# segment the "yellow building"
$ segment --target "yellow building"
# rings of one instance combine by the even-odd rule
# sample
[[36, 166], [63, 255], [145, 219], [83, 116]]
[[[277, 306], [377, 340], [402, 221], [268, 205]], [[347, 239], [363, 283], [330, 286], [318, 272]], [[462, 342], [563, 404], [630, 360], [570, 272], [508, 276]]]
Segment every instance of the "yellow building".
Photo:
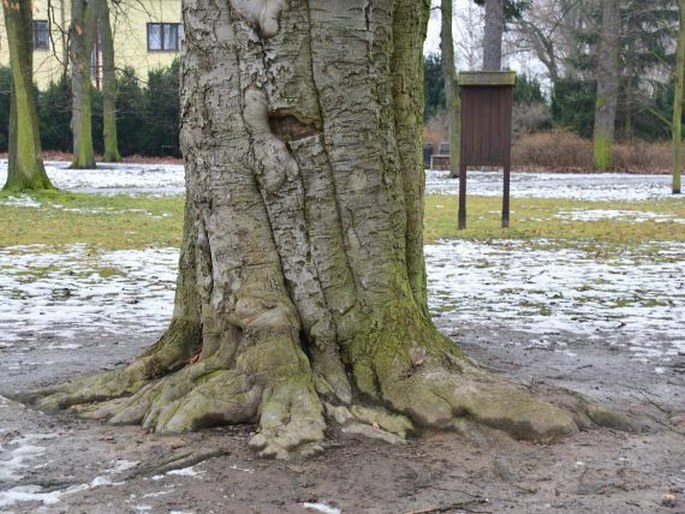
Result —
[[[148, 71], [168, 66], [178, 56], [183, 32], [181, 21], [181, 0], [138, 0], [129, 2], [110, 2], [110, 9], [114, 43], [116, 67], [120, 69], [126, 66], [134, 68], [138, 77], [145, 82]], [[33, 11], [34, 79], [40, 89], [44, 89], [53, 81], [59, 80], [67, 58], [66, 40], [70, 21], [70, 0], [51, 0], [48, 11], [48, 0], [34, 0]], [[6, 40], [7, 36], [4, 24], [4, 17], [1, 17], [0, 38], [0, 65], [9, 66], [9, 52]], [[101, 53], [97, 44], [91, 60], [92, 74], [95, 85], [99, 86], [101, 74]]]

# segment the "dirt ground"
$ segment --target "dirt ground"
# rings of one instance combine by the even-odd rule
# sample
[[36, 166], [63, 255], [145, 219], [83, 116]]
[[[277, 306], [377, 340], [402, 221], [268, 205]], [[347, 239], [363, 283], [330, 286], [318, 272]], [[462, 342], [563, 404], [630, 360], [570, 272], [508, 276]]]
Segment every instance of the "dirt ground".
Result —
[[[159, 436], [135, 427], [114, 427], [63, 415], [49, 416], [0, 396], [0, 511], [54, 513], [266, 513], [297, 512], [388, 513], [489, 512], [685, 513], [685, 356], [655, 374], [653, 364], [640, 362], [627, 350], [615, 347], [600, 348], [573, 334], [554, 334], [575, 356], [528, 344], [533, 335], [493, 327], [459, 326], [447, 317], [437, 319], [440, 328], [460, 343], [481, 364], [528, 383], [543, 382], [572, 388], [644, 419], [645, 433], [631, 434], [604, 429], [581, 433], [560, 444], [540, 445], [517, 442], [495, 431], [480, 431], [467, 439], [451, 433], [425, 433], [399, 447], [331, 433], [325, 454], [306, 461], [289, 463], [259, 459], [246, 446], [252, 426], [217, 429], [183, 436]], [[130, 358], [151, 342], [147, 337], [125, 334], [130, 328], [122, 326], [122, 334], [78, 341], [82, 348], [52, 352], [28, 345], [1, 349], [0, 394], [7, 396], [78, 373], [110, 368]]]

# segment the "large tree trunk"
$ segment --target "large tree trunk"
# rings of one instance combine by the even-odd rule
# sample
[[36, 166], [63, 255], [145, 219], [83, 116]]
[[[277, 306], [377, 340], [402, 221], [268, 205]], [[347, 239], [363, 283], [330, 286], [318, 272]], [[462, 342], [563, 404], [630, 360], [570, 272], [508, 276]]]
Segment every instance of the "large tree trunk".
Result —
[[10, 55], [11, 83], [8, 174], [3, 190], [26, 190], [49, 189], [53, 187], [45, 171], [42, 155], [33, 82], [32, 57], [32, 8], [30, 0], [8, 0], [3, 3], [7, 40]]
[[683, 94], [685, 78], [685, 0], [679, 0], [679, 30], [677, 46], [677, 56], [675, 72], [675, 86], [673, 104], [672, 138], [673, 150], [673, 169], [672, 190], [673, 194], [681, 194], [682, 146], [682, 114]]
[[454, 44], [452, 27], [453, 17], [452, 0], [442, 0], [441, 5], [442, 20], [441, 33], [441, 44], [442, 64], [449, 129], [450, 153], [450, 178], [455, 178], [459, 176], [460, 160], [460, 137], [461, 127], [460, 123], [461, 103], [459, 97], [454, 52]]
[[92, 110], [90, 66], [90, 59], [96, 36], [97, 1], [88, 2], [84, 0], [72, 0], [72, 17], [70, 31], [70, 61], [72, 69], [72, 118], [71, 122], [73, 149], [73, 154], [71, 167], [78, 169], [89, 169], [95, 167], [95, 159], [92, 134]]
[[484, 37], [483, 70], [500, 71], [502, 64], [502, 39], [504, 28], [505, 15], [504, 8], [504, 0], [485, 0], [485, 18]]
[[259, 422], [260, 431], [249, 443], [266, 456], [307, 455], [320, 450], [327, 422], [341, 424], [344, 432], [363, 433], [395, 442], [418, 425], [459, 429], [474, 423], [506, 429], [518, 437], [541, 440], [571, 433], [590, 421], [587, 415], [533, 399], [527, 390], [476, 368], [451, 341], [437, 332], [428, 316], [421, 232], [423, 181], [421, 154], [422, 87], [422, 43], [430, 4], [413, 0], [305, 0], [213, 3], [207, 0], [185, 2], [186, 51], [182, 69], [182, 140], [188, 191], [184, 239], [173, 323], [158, 344], [127, 368], [55, 388], [40, 402], [45, 408], [81, 405], [81, 413], [119, 423], [138, 423], [161, 432], [180, 432], [223, 423]]
[[108, 162], [120, 162], [121, 158], [118, 147], [116, 102], [117, 96], [117, 88], [115, 72], [115, 51], [110, 19], [109, 0], [97, 0], [99, 5], [98, 20], [98, 28], [101, 36], [103, 79], [102, 85], [103, 107], [103, 130], [104, 150], [103, 161]]
[[620, 24], [620, 17], [619, 0], [607, 0], [602, 3], [602, 24], [598, 52], [597, 86], [593, 140], [594, 165], [597, 170], [610, 170], [613, 166], [612, 146], [614, 141], [615, 125], [618, 91], [618, 63]]

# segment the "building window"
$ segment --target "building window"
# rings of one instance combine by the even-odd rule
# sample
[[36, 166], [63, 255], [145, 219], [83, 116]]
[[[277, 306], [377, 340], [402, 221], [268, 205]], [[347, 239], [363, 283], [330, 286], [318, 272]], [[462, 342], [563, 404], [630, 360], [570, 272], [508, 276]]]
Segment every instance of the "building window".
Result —
[[47, 20], [33, 20], [33, 46], [34, 50], [49, 50], [49, 28]]
[[183, 33], [183, 29], [181, 23], [147, 23], [147, 38], [149, 51], [178, 51], [180, 48], [180, 43]]

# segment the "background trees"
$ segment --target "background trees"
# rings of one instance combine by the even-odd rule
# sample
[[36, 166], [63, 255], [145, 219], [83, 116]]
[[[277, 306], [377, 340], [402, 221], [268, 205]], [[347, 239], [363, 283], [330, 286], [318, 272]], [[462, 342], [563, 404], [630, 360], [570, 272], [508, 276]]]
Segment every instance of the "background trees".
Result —
[[[116, 122], [118, 129], [118, 145], [122, 155], [180, 156], [178, 140], [178, 61], [171, 66], [152, 72], [145, 82], [139, 80], [132, 69], [122, 69], [117, 74], [116, 80], [117, 100]], [[34, 90], [36, 100], [41, 139], [42, 149], [70, 153], [73, 146], [70, 127], [72, 94], [70, 78], [64, 77], [60, 82], [51, 84], [45, 91]], [[8, 150], [8, 131], [10, 98], [9, 90], [10, 69], [0, 67], [0, 153]], [[91, 92], [94, 148], [97, 153], [105, 153], [105, 143], [103, 135], [104, 115], [104, 93], [93, 88]]]
[[[596, 169], [611, 168], [611, 145], [606, 141], [630, 142], [633, 138], [654, 141], [670, 139], [672, 130], [675, 47], [678, 24], [678, 12], [675, 4], [667, 0], [619, 0], [611, 4], [597, 0], [535, 0], [535, 2], [504, 2], [506, 22], [503, 34], [503, 67], [513, 66], [518, 72], [519, 78], [525, 75], [539, 84], [543, 98], [533, 103], [534, 109], [519, 109], [520, 119], [527, 118], [525, 126], [542, 128], [551, 126], [572, 131], [587, 139], [595, 136]], [[478, 69], [479, 63], [469, 57], [474, 47], [483, 48], [486, 0], [454, 0], [457, 54], [464, 59], [464, 69]], [[434, 101], [440, 94], [429, 90], [426, 115], [439, 104]], [[602, 10], [612, 6], [614, 16], [602, 27]], [[525, 133], [530, 129], [518, 126], [515, 118], [516, 135]], [[472, 13], [475, 4], [481, 4], [480, 17]], [[463, 49], [463, 41], [469, 41], [470, 49]], [[430, 75], [428, 64], [426, 76], [430, 88]], [[438, 125], [433, 119], [430, 124], [431, 129]]]

